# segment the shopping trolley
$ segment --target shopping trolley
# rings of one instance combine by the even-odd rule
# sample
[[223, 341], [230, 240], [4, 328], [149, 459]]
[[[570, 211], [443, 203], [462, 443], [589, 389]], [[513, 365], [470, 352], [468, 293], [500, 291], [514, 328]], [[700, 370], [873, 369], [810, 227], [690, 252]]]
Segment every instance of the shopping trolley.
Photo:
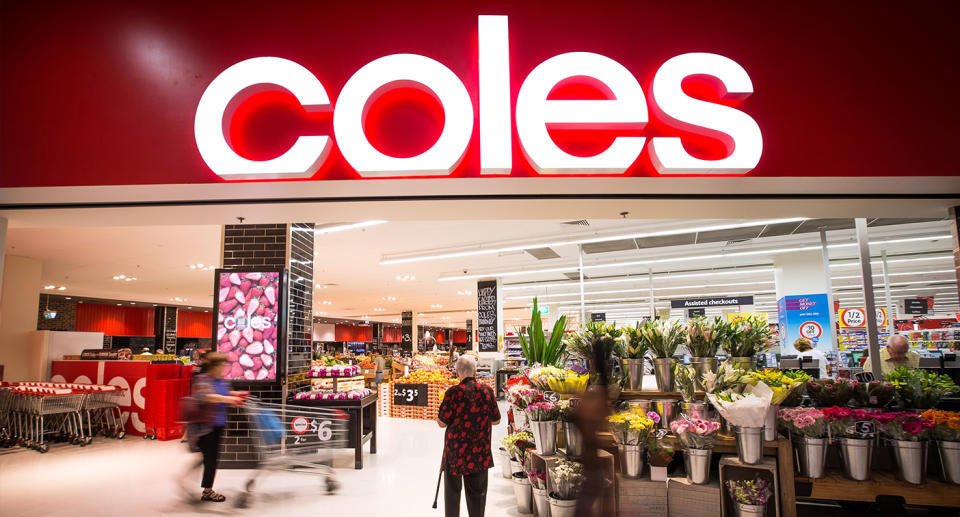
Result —
[[82, 429], [82, 420], [79, 412], [85, 394], [66, 388], [55, 388], [19, 386], [13, 389], [19, 396], [17, 412], [18, 416], [18, 429], [20, 437], [20, 444], [46, 453], [50, 448], [45, 438], [49, 435], [61, 437], [75, 444], [86, 445], [86, 441]]
[[92, 385], [87, 387], [83, 401], [81, 417], [86, 419], [87, 435], [89, 440], [99, 432], [108, 438], [123, 439], [125, 435], [121, 413], [118, 403], [126, 389], [121, 387], [109, 385]]
[[259, 458], [257, 469], [246, 482], [245, 489], [237, 498], [236, 507], [248, 507], [256, 482], [264, 473], [281, 471], [325, 477], [326, 492], [333, 493], [340, 487], [332, 466], [332, 449], [345, 448], [348, 440], [349, 415], [339, 410], [267, 403], [251, 397], [243, 407]]

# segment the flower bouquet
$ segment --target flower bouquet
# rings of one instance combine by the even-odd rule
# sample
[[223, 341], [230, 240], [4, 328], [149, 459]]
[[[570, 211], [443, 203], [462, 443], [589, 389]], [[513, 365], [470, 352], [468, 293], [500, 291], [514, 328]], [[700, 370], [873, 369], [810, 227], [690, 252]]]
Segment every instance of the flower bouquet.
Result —
[[810, 376], [801, 370], [784, 370], [782, 374], [796, 381], [799, 385], [788, 394], [780, 403], [780, 407], [796, 407], [801, 405], [803, 401], [803, 397], [805, 390], [806, 383], [810, 380]]
[[546, 473], [544, 470], [533, 468], [528, 471], [528, 477], [534, 489], [542, 490], [546, 488]]
[[[727, 488], [735, 504], [756, 507], [762, 507], [766, 505], [773, 494], [770, 488], [770, 482], [762, 478], [758, 477], [753, 480], [733, 480], [727, 481]], [[748, 515], [765, 515], [766, 512], [761, 509], [755, 509]]]
[[571, 501], [575, 500], [579, 497], [584, 480], [584, 472], [583, 465], [575, 461], [563, 460], [559, 460], [554, 467], [549, 469], [548, 474], [556, 490], [550, 494], [551, 498], [563, 501]]
[[929, 409], [935, 407], [942, 397], [960, 390], [950, 377], [929, 372], [925, 370], [906, 367], [900, 367], [886, 375], [886, 380], [891, 383], [901, 404], [904, 408], [917, 409]]
[[820, 410], [813, 408], [788, 408], [779, 410], [778, 417], [781, 427], [788, 431], [793, 440], [794, 450], [799, 462], [801, 476], [811, 478], [822, 478], [825, 474], [825, 467], [829, 426], [826, 415]]
[[506, 398], [509, 403], [518, 409], [525, 410], [530, 404], [543, 401], [543, 395], [541, 391], [521, 385], [517, 385], [507, 389]]
[[751, 316], [730, 325], [722, 345], [723, 350], [732, 358], [743, 358], [752, 357], [769, 349], [774, 343], [771, 331], [767, 322], [757, 316]]
[[779, 370], [766, 369], [760, 372], [755, 371], [747, 373], [744, 378], [749, 385], [754, 386], [761, 382], [769, 387], [773, 393], [770, 407], [766, 416], [764, 436], [766, 440], [775, 440], [777, 436], [777, 413], [780, 403], [788, 397], [792, 392], [797, 390], [801, 385], [798, 379]]
[[936, 426], [924, 418], [918, 413], [906, 411], [899, 412], [890, 412], [874, 413], [871, 415], [873, 419], [877, 424], [878, 430], [883, 437], [893, 440], [914, 441], [919, 441], [929, 439], [929, 431]]
[[882, 436], [886, 438], [892, 452], [898, 468], [898, 478], [911, 484], [923, 484], [925, 480], [927, 453], [930, 430], [936, 426], [915, 412], [894, 412], [878, 413], [873, 415]]
[[627, 388], [633, 390], [638, 390], [642, 389], [642, 380], [644, 369], [644, 361], [649, 349], [649, 343], [642, 338], [640, 331], [639, 324], [632, 326], [626, 326], [622, 328], [622, 335], [615, 351], [616, 355], [622, 360], [623, 368], [628, 381]]
[[875, 413], [862, 409], [834, 406], [827, 408], [823, 408], [820, 410], [826, 420], [830, 435], [837, 438], [872, 439], [876, 433], [870, 430], [872, 426], [858, 426], [857, 423], [862, 422], [874, 423], [874, 417]]
[[555, 322], [549, 340], [544, 332], [541, 315], [537, 303], [537, 298], [534, 297], [530, 324], [527, 328], [527, 335], [517, 332], [523, 354], [529, 364], [534, 365], [555, 366], [560, 364], [566, 353], [566, 345], [563, 341], [563, 336], [566, 325], [566, 316], [562, 316]]
[[740, 369], [735, 366], [728, 363], [722, 363], [715, 372], [705, 372], [701, 377], [701, 382], [704, 388], [707, 393], [715, 393], [724, 392], [733, 389], [742, 389], [743, 385], [742, 378], [745, 374], [745, 371]]
[[874, 440], [875, 435], [873, 413], [865, 410], [834, 406], [821, 409], [829, 426], [829, 433], [838, 442], [845, 475], [852, 480], [865, 481], [870, 478]]
[[954, 484], [960, 485], [960, 412], [931, 410], [925, 411], [922, 415], [927, 421], [934, 425], [933, 434], [937, 441], [943, 476], [946, 480]]
[[573, 369], [564, 369], [553, 367], [543, 367], [530, 370], [528, 376], [534, 385], [543, 390], [550, 390], [562, 394], [580, 394], [585, 391], [588, 383], [589, 377], [586, 371], [577, 372]]
[[708, 393], [707, 398], [723, 417], [733, 425], [738, 427], [753, 428], [763, 427], [767, 411], [773, 396], [773, 392], [764, 382], [759, 382], [755, 385], [735, 386], [721, 392]]
[[537, 422], [555, 421], [559, 419], [559, 410], [555, 404], [550, 402], [536, 402], [527, 406], [525, 410], [530, 421]]
[[835, 380], [831, 379], [812, 379], [806, 382], [806, 390], [807, 394], [813, 401], [815, 406], [820, 407], [827, 407], [836, 406], [838, 401], [837, 392], [838, 394], [838, 387]]
[[894, 399], [896, 393], [893, 386], [890, 382], [877, 380], [874, 380], [867, 383], [863, 386], [864, 394], [862, 403], [863, 407], [878, 408], [886, 408]]
[[716, 356], [719, 346], [723, 341], [730, 326], [719, 317], [712, 318], [700, 317], [689, 319], [686, 328], [686, 341], [687, 347], [692, 357], [701, 358], [711, 358]]
[[[649, 413], [645, 416], [630, 410], [615, 413], [606, 418], [610, 426], [616, 442], [621, 445], [643, 445], [648, 439], [650, 434], [656, 423]], [[656, 413], [652, 413], [653, 416], [659, 417]]]
[[501, 443], [506, 449], [515, 462], [523, 462], [525, 451], [534, 447], [533, 436], [530, 432], [524, 431], [510, 434], [501, 439]]
[[676, 386], [680, 392], [682, 397], [685, 402], [694, 402], [696, 385], [696, 372], [693, 366], [676, 363], [674, 369], [674, 373]]
[[682, 417], [670, 423], [670, 429], [677, 437], [680, 443], [684, 449], [712, 449], [714, 445], [715, 437], [721, 426], [719, 422], [711, 420], [695, 419], [687, 419]]

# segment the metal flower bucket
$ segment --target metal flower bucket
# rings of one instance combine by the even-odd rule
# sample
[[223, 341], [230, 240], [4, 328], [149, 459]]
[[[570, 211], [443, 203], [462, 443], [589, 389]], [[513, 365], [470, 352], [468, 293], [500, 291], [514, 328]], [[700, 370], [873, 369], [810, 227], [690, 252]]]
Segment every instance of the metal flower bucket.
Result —
[[675, 358], [654, 358], [654, 372], [658, 390], [662, 392], [670, 392], [675, 391], [675, 380], [673, 367], [676, 362]]
[[574, 423], [570, 422], [563, 422], [566, 443], [566, 455], [573, 457], [581, 457], [583, 454], [583, 437], [580, 431]]
[[547, 499], [547, 493], [546, 489], [539, 489], [534, 487], [532, 489], [535, 512], [539, 517], [550, 517], [550, 505]]
[[765, 418], [764, 429], [764, 441], [773, 441], [777, 439], [777, 416], [780, 405], [769, 405]]
[[533, 496], [530, 482], [526, 474], [521, 472], [513, 474], [513, 486], [518, 508], [518, 512], [522, 514], [531, 514], [533, 511]]
[[712, 453], [712, 449], [683, 449], [684, 465], [687, 480], [694, 484], [708, 484], [710, 481], [710, 472]]
[[715, 357], [693, 357], [690, 364], [692, 365], [695, 371], [695, 386], [696, 390], [704, 391], [704, 388], [701, 382], [702, 376], [707, 372], [716, 372], [718, 368], [718, 359]]
[[925, 481], [925, 475], [927, 462], [928, 446], [928, 441], [888, 440], [891, 451], [898, 469], [898, 478], [908, 483], [915, 484], [923, 484]]
[[622, 362], [623, 369], [628, 379], [628, 389], [633, 390], [641, 390], [642, 388], [644, 359], [640, 358], [636, 359], [623, 359]]
[[821, 438], [806, 436], [802, 436], [794, 441], [794, 446], [796, 454], [799, 476], [814, 479], [822, 478], [825, 474], [825, 466], [827, 450], [829, 443], [828, 438]]
[[842, 460], [844, 473], [846, 477], [858, 481], [865, 481], [870, 479], [871, 472], [873, 445], [873, 439], [869, 438], [841, 438], [838, 440]]
[[550, 510], [550, 517], [576, 517], [576, 513], [577, 499], [572, 499], [568, 500], [564, 499], [558, 499], [553, 497], [554, 494], [549, 494], [548, 499]]
[[624, 477], [635, 479], [640, 477], [644, 466], [644, 447], [641, 445], [628, 445], [618, 444], [618, 448], [621, 455], [623, 473]]
[[743, 427], [733, 426], [736, 439], [738, 457], [741, 462], [747, 464], [760, 464], [763, 454], [763, 427]]
[[942, 472], [944, 481], [954, 484], [960, 485], [960, 442], [938, 441], [938, 449], [941, 461]]
[[766, 514], [766, 505], [753, 505], [736, 502], [734, 502], [734, 515], [737, 517], [764, 517]]
[[556, 447], [557, 421], [530, 421], [531, 426], [537, 451], [540, 455], [550, 456], [556, 454]]
[[511, 461], [511, 457], [505, 448], [501, 447], [499, 452], [500, 456], [500, 461], [501, 467], [502, 477], [506, 479], [510, 479], [512, 475]]

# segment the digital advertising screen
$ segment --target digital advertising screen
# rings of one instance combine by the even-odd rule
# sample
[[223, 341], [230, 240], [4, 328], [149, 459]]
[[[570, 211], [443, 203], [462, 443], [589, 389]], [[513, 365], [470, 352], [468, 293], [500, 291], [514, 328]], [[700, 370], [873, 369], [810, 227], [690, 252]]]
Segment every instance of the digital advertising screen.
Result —
[[282, 360], [282, 323], [284, 319], [283, 272], [279, 270], [253, 271], [225, 270], [217, 269], [216, 273], [217, 287], [216, 293], [217, 321], [215, 338], [218, 351], [226, 355], [229, 366], [225, 379], [240, 381], [261, 381], [268, 382], [277, 380], [279, 364]]

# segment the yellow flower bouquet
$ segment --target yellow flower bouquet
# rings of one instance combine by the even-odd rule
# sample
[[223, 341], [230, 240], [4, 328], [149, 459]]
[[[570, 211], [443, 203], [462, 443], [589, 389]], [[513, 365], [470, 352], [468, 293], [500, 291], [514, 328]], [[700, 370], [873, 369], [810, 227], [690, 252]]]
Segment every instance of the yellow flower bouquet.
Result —
[[756, 386], [760, 381], [768, 386], [774, 394], [771, 400], [771, 405], [779, 405], [795, 390], [799, 388], [803, 383], [798, 379], [791, 376], [780, 370], [767, 369], [761, 372], [749, 372], [743, 377], [743, 381], [752, 386]]
[[606, 418], [617, 443], [624, 445], [641, 445], [646, 443], [655, 424], [654, 420], [646, 416], [630, 410], [614, 413]]

